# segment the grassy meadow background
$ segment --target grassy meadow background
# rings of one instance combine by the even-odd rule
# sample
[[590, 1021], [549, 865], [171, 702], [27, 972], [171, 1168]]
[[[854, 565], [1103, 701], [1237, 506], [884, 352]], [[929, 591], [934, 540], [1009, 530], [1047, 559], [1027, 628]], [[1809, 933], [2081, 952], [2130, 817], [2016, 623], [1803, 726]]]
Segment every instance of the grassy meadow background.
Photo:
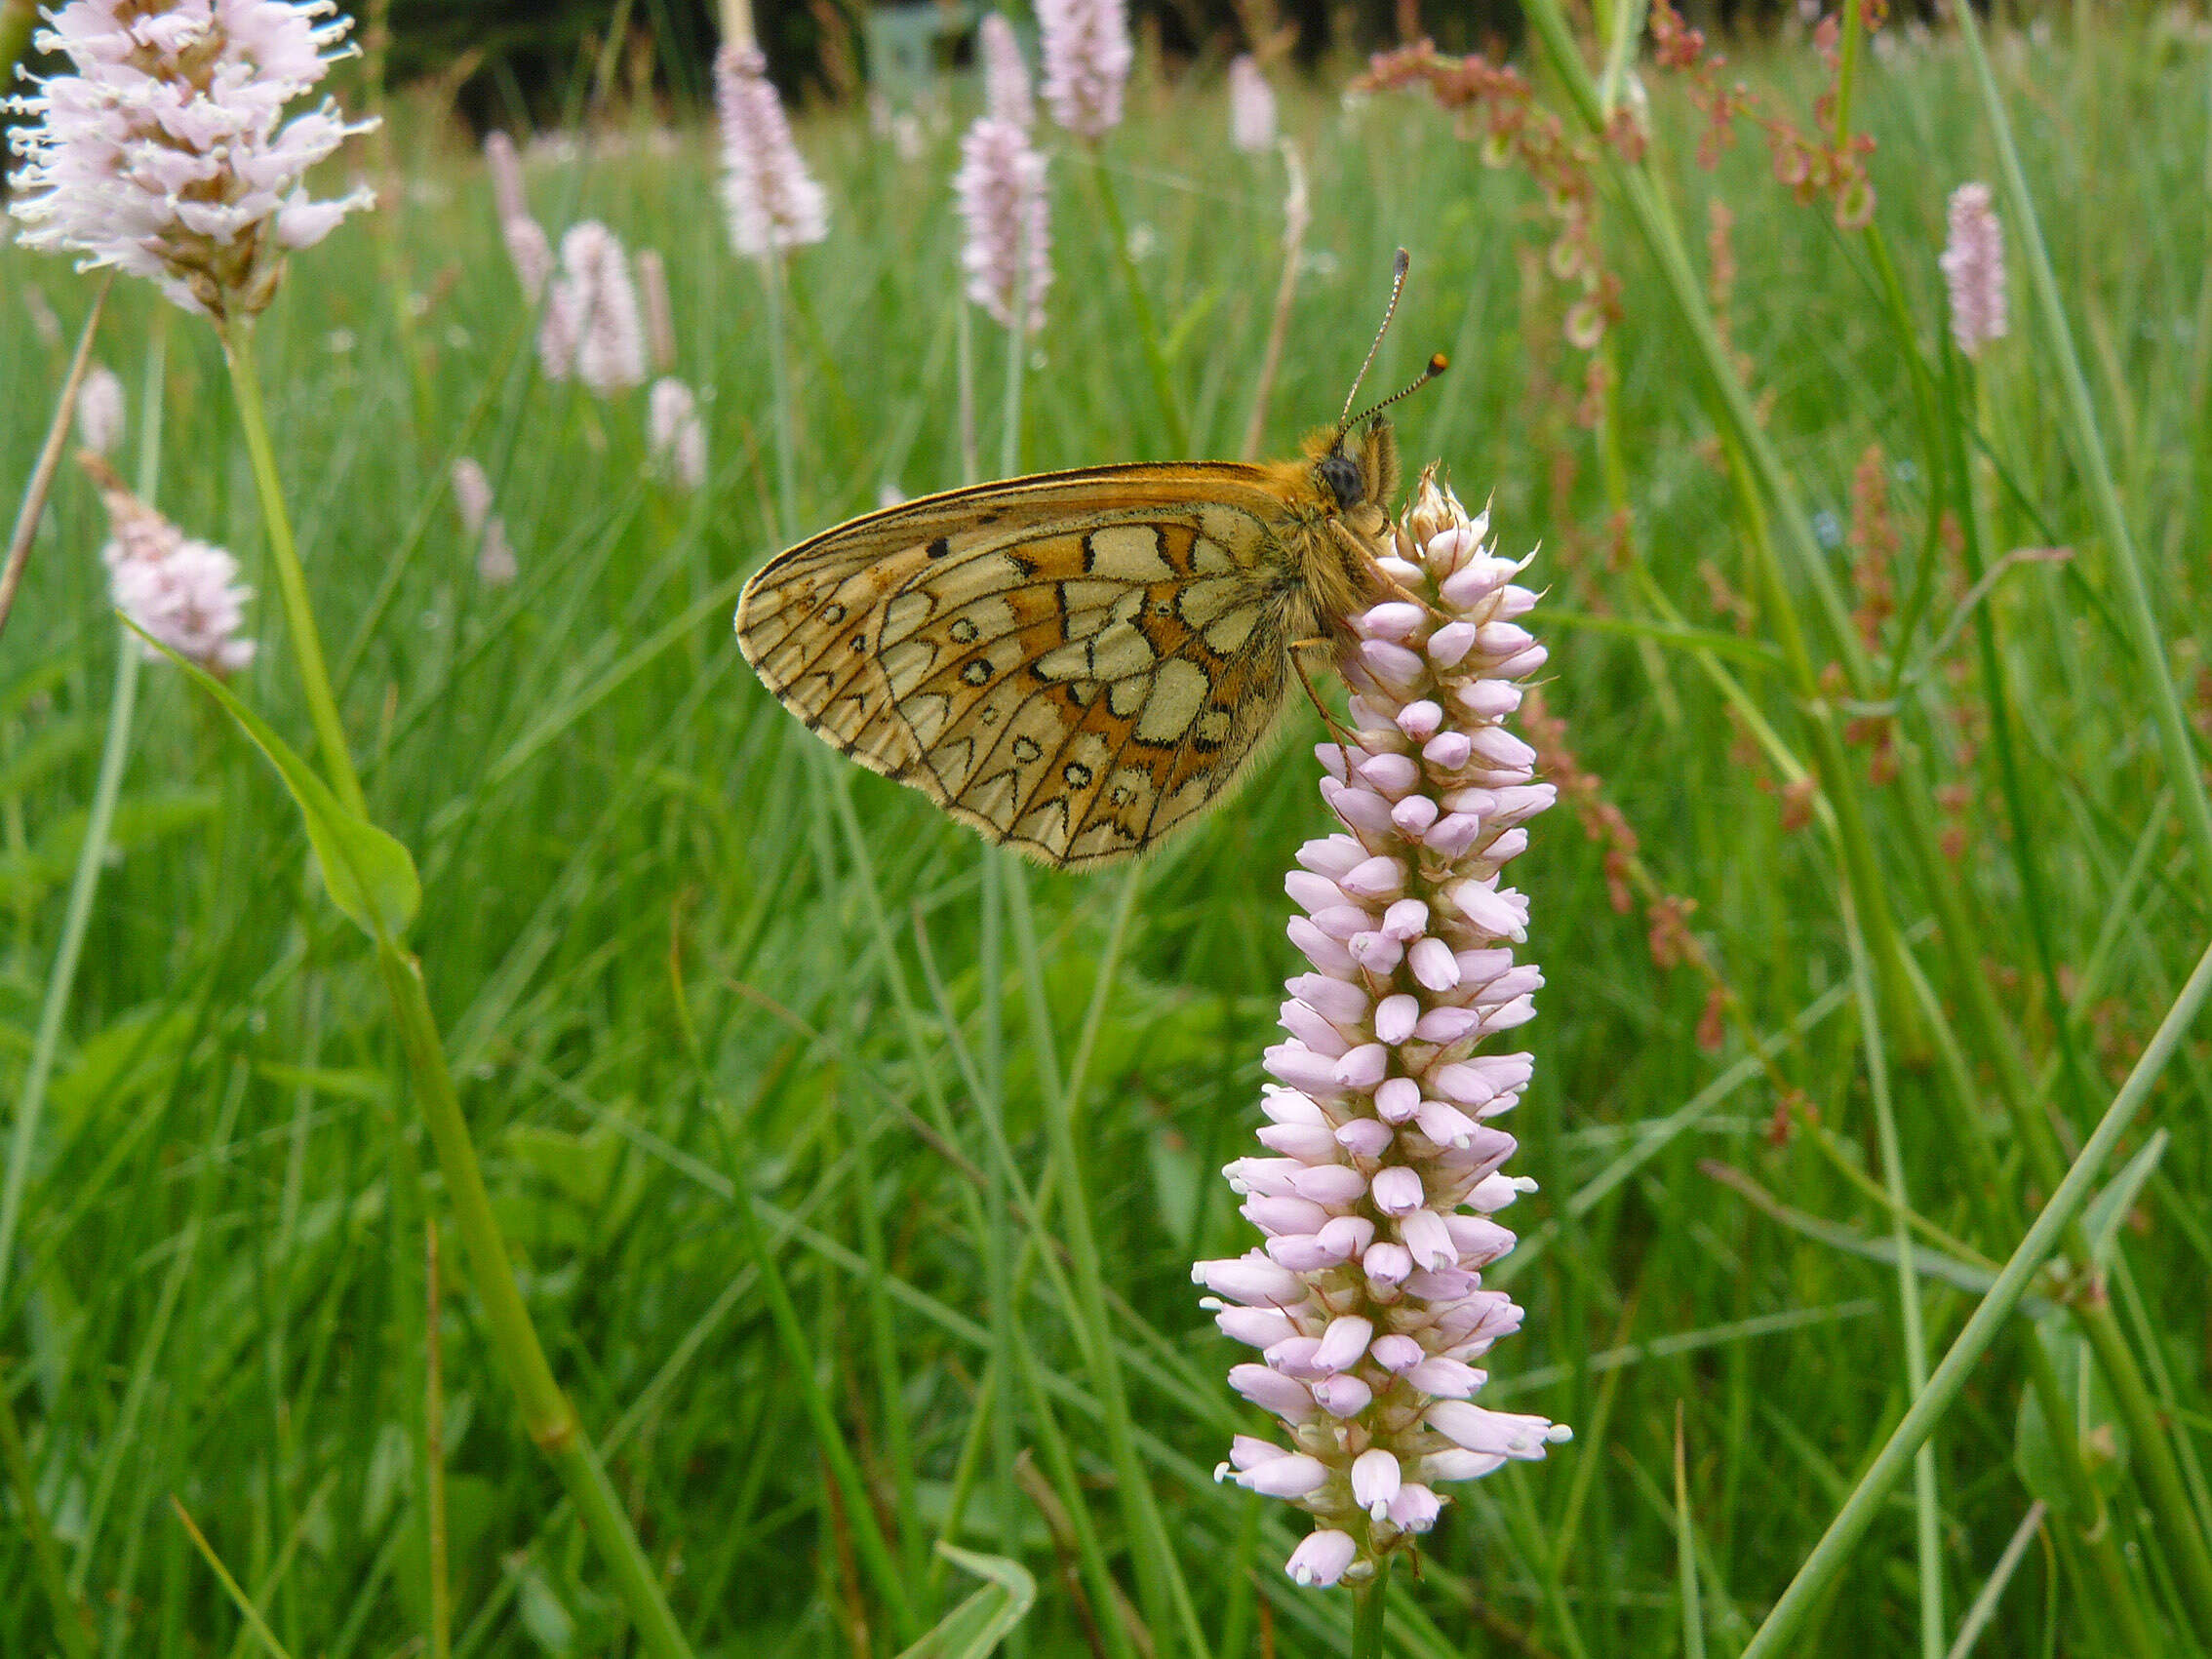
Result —
[[[1216, 1334], [1188, 1279], [1253, 1241], [1218, 1172], [1258, 1124], [1259, 1059], [1292, 956], [1279, 873], [1323, 822], [1309, 712], [1234, 808], [1120, 877], [1021, 868], [937, 816], [918, 796], [843, 767], [760, 689], [729, 627], [742, 576], [800, 533], [960, 479], [958, 231], [948, 183], [974, 89], [911, 152], [838, 111], [799, 123], [800, 144], [830, 191], [828, 242], [790, 257], [793, 462], [787, 499], [760, 274], [729, 252], [707, 127], [606, 108], [584, 141], [529, 153], [532, 201], [555, 238], [579, 217], [659, 251], [675, 298], [677, 373], [711, 390], [709, 487], [685, 494], [645, 466], [644, 400], [545, 383], [473, 142], [428, 103], [391, 102], [386, 202], [298, 258], [258, 333], [270, 418], [354, 752], [377, 819], [414, 849], [425, 885], [418, 951], [499, 1212], [558, 1371], [700, 1654], [894, 1653], [974, 1585], [932, 1550], [938, 1538], [1024, 1562], [1040, 1582], [1007, 1651], [1323, 1655], [1342, 1649], [1350, 1600], [1296, 1589], [1280, 1566], [1297, 1517], [1210, 1477], [1256, 1417], [1221, 1374], [1243, 1353]], [[2070, 1154], [2147, 1042], [2207, 936], [2206, 872], [2192, 861], [2110, 566], [2064, 435], [2058, 378], [2021, 274], [1978, 389], [1946, 370], [1941, 242], [1945, 196], [1996, 160], [1966, 58], [1920, 30], [1868, 56], [1854, 114], [1914, 329], [1919, 395], [1865, 242], [1775, 179], [1750, 128], [1708, 174], [1679, 79], [1646, 65], [1661, 180], [1700, 271], [1710, 200], [1731, 211], [1731, 343], [1837, 582], [1868, 592], [1866, 477], [1880, 479], [1898, 550], [1875, 657], [1894, 713], [1894, 779], [1870, 742], [1847, 751], [1896, 925], [1923, 984], [1871, 1030], [1854, 999], [1851, 920], [1791, 768], [1808, 765], [1694, 344], [1623, 214], [1608, 206], [1599, 244], [1622, 283], [1601, 353], [1618, 400], [1596, 428], [1579, 418], [1589, 356], [1565, 339], [1537, 191], [1418, 96], [1337, 97], [1359, 65], [1282, 89], [1311, 175], [1312, 227], [1267, 449], [1334, 417], [1403, 244], [1413, 277], [1369, 386], [1390, 390], [1444, 349], [1453, 371], [1401, 410], [1411, 462], [1435, 458], [1549, 587], [1545, 699], [1600, 794], [1534, 825], [1516, 882], [1531, 895], [1540, 1017], [1514, 1172], [1538, 1178], [1492, 1277], [1528, 1308], [1481, 1402], [1544, 1412], [1578, 1432], [1457, 1495], [1393, 1613], [1404, 1654], [1661, 1655], [1738, 1652], [1911, 1398], [1887, 1177], [1928, 1224], [1915, 1283], [1933, 1361], [2048, 1193], [1999, 1095], [2024, 1079], [2032, 1111]], [[0, 1302], [0, 1351], [27, 1491], [95, 1630], [91, 1652], [179, 1659], [259, 1642], [178, 1520], [174, 1497], [289, 1652], [348, 1659], [424, 1652], [434, 1637], [424, 1499], [443, 1467], [454, 1653], [633, 1652], [621, 1605], [526, 1434], [443, 1233], [429, 1313], [424, 1223], [449, 1213], [373, 965], [309, 871], [297, 815], [267, 765], [166, 664], [150, 664]], [[1991, 46], [2169, 660], [2199, 726], [2212, 719], [2212, 41], [2201, 16], [2082, 9]], [[1986, 1586], [1988, 1654], [2192, 1652], [2184, 1549], [2149, 1508], [2141, 1464], [2079, 1338], [2049, 1300], [2032, 1302], [1943, 1418], [1919, 1495], [1900, 1484], [1793, 1651], [1942, 1654]], [[0, 1055], [15, 1117], [105, 732], [118, 636], [87, 483], [59, 482], [0, 654]], [[1139, 71], [1127, 120], [1103, 145], [1193, 451], [1233, 454], [1248, 413], [1280, 260], [1283, 174], [1232, 149], [1218, 83]], [[2144, 1155], [2103, 1211], [2110, 1302], [2205, 1525], [2212, 1053], [2199, 1032], [2168, 1067], [2113, 1170]], [[120, 463], [188, 532], [230, 546], [261, 592], [237, 691], [303, 749], [310, 733], [286, 652], [246, 455], [215, 337], [137, 285], [117, 288], [96, 353], [131, 391]], [[1021, 469], [1172, 456], [1088, 166], [1063, 139], [1053, 156], [1055, 280], [1020, 404]], [[26, 476], [67, 364], [34, 326], [35, 296], [74, 337], [94, 291], [61, 260], [0, 247], [0, 476]], [[1134, 1593], [1101, 1391], [1121, 1390], [1189, 1613], [1135, 1636], [1075, 1563], [1101, 1560]], [[19, 1481], [0, 1523], [0, 1655], [62, 1652]], [[491, 589], [445, 489], [457, 454], [487, 466], [521, 579]], [[1973, 610], [1932, 478], [1972, 475], [1984, 557], [2065, 546], [2070, 560], [2006, 566]], [[2072, 1394], [2098, 1506], [2053, 1472], [2049, 1436], [2027, 1400], [2031, 1334]], [[1115, 1363], [1086, 1363], [1065, 1294], [1072, 1188], [1088, 1213]], [[1734, 49], [1730, 72], [1809, 122], [1824, 77], [1802, 39]], [[820, 1426], [856, 1461], [913, 1623], [876, 1594]], [[979, 452], [1003, 449], [1005, 337], [973, 319]], [[1053, 1156], [1047, 1105], [1071, 1088], [1080, 1173]], [[1902, 1160], [1886, 1171], [1871, 1078], [1893, 1111]], [[748, 1191], [774, 1265], [770, 1284], [735, 1201]], [[1601, 800], [1639, 847], [1596, 837]], [[787, 1292], [807, 1363], [770, 1318]]]

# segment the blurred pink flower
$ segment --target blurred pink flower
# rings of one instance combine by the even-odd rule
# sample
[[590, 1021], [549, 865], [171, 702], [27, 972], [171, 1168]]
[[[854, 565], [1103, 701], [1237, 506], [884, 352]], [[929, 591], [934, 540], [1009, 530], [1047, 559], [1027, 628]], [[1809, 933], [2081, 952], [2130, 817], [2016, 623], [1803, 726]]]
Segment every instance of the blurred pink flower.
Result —
[[1280, 1015], [1288, 1040], [1266, 1050], [1264, 1156], [1242, 1158], [1225, 1169], [1265, 1247], [1194, 1267], [1222, 1331], [1260, 1354], [1229, 1372], [1233, 1389], [1282, 1418], [1290, 1445], [1240, 1435], [1216, 1476], [1304, 1508], [1321, 1523], [1285, 1563], [1294, 1581], [1315, 1587], [1370, 1577], [1380, 1557], [1436, 1523], [1442, 1483], [1479, 1477], [1570, 1437], [1562, 1425], [1472, 1404], [1487, 1374], [1473, 1363], [1521, 1323], [1521, 1310], [1481, 1277], [1516, 1241], [1492, 1216], [1534, 1183], [1498, 1173], [1517, 1142], [1493, 1123], [1517, 1104], [1532, 1071], [1527, 1053], [1476, 1053], [1480, 1042], [1529, 1020], [1542, 973], [1512, 956], [1525, 934], [1527, 900], [1498, 879], [1527, 843], [1523, 822], [1551, 805], [1557, 791], [1533, 780], [1534, 751], [1503, 726], [1546, 652], [1517, 622], [1537, 597], [1513, 581], [1521, 567], [1482, 544], [1487, 527], [1425, 474], [1380, 568], [1397, 591], [1347, 620], [1354, 642], [1342, 654], [1354, 738], [1319, 745], [1323, 793], [1343, 830], [1304, 845], [1284, 885], [1301, 911], [1287, 929], [1312, 969], [1289, 980]]
[[552, 248], [544, 229], [529, 209], [520, 158], [510, 138], [504, 132], [494, 130], [484, 140], [484, 151], [494, 193], [495, 206], [504, 242], [526, 296], [534, 303], [541, 295], [554, 266]]
[[1043, 94], [1059, 125], [1083, 138], [1096, 138], [1118, 125], [1122, 118], [1124, 90], [1133, 62], [1133, 50], [1127, 26], [1126, 0], [1036, 0], [1045, 75]]
[[1018, 315], [1026, 332], [1034, 334], [1044, 325], [1043, 299], [1052, 278], [1045, 178], [1046, 162], [1020, 126], [987, 115], [971, 125], [962, 141], [962, 164], [953, 181], [966, 233], [962, 258], [968, 297], [1004, 326], [1014, 329]]
[[723, 150], [723, 195], [732, 246], [741, 256], [764, 257], [792, 247], [821, 242], [827, 235], [827, 201], [821, 186], [811, 178], [797, 150], [778, 96], [766, 75], [766, 61], [757, 49], [733, 42], [723, 45], [714, 63]]
[[1950, 198], [1948, 213], [1948, 243], [1939, 262], [1947, 282], [1953, 334], [1960, 352], [1970, 358], [1976, 357], [1985, 344], [2008, 334], [2007, 293], [2001, 223], [1994, 213], [1990, 188], [1985, 183], [1971, 182], [1959, 186]]
[[983, 19], [980, 29], [987, 115], [1026, 130], [1035, 122], [1029, 71], [1012, 26], [1002, 13], [993, 11]]
[[706, 473], [706, 438], [695, 396], [688, 383], [673, 377], [663, 377], [653, 383], [650, 393], [648, 423], [649, 454], [655, 469], [685, 489], [694, 491], [704, 485]]
[[6, 105], [38, 120], [12, 139], [22, 163], [8, 178], [25, 246], [85, 252], [88, 263], [149, 278], [179, 307], [217, 316], [260, 311], [274, 294], [286, 252], [318, 243], [350, 212], [375, 203], [367, 188], [325, 202], [309, 199], [301, 180], [308, 170], [372, 123], [347, 124], [332, 99], [285, 122], [283, 106], [319, 84], [351, 23], [324, 0], [70, 0], [36, 36], [40, 51], [66, 54], [74, 71], [33, 82], [38, 90]]
[[456, 457], [450, 472], [455, 504], [467, 537], [477, 541], [476, 566], [480, 579], [492, 586], [502, 586], [512, 582], [518, 573], [518, 565], [507, 536], [502, 516], [493, 513], [494, 493], [484, 469], [472, 456]]
[[[110, 467], [96, 455], [80, 454], [80, 460], [98, 484], [109, 516], [112, 538], [102, 550], [113, 605], [149, 637], [213, 674], [225, 677], [251, 664], [257, 649], [254, 641], [239, 639], [245, 603], [253, 598], [253, 589], [236, 584], [239, 566], [226, 550], [187, 536], [167, 518], [130, 494]], [[149, 659], [160, 653], [146, 646]]]
[[78, 436], [86, 448], [102, 456], [110, 455], [121, 438], [126, 418], [126, 397], [120, 378], [103, 365], [95, 364], [89, 369], [79, 392], [76, 415]]
[[1228, 76], [1232, 145], [1239, 150], [1252, 154], [1274, 148], [1278, 129], [1276, 97], [1253, 56], [1244, 53], [1231, 61]]
[[602, 398], [644, 383], [647, 376], [643, 322], [626, 257], [618, 239], [600, 221], [587, 220], [572, 226], [564, 236], [561, 251], [562, 274], [555, 279], [540, 335], [541, 351], [546, 350], [550, 330], [554, 350], [548, 354], [547, 373], [556, 379], [553, 364], [563, 346], [569, 347], [568, 366], [589, 390]]

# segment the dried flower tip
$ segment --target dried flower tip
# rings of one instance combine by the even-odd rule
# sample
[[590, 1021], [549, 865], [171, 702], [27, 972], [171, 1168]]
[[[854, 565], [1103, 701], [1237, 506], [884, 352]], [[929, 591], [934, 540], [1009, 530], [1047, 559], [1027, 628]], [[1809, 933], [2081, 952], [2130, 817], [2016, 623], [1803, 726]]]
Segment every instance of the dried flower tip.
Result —
[[1033, 148], [1023, 128], [987, 115], [974, 123], [962, 141], [963, 163], [953, 181], [966, 233], [962, 257], [968, 296], [1003, 326], [1035, 334], [1044, 325], [1044, 296], [1052, 280], [1044, 156]]
[[287, 252], [319, 242], [350, 212], [375, 202], [366, 188], [329, 201], [312, 201], [301, 183], [307, 171], [372, 123], [347, 124], [332, 100], [284, 122], [283, 106], [320, 83], [351, 23], [323, 0], [75, 0], [49, 15], [36, 46], [68, 57], [74, 72], [49, 77], [8, 106], [38, 120], [12, 139], [22, 163], [8, 178], [25, 246], [84, 252], [87, 262], [149, 278], [179, 307], [219, 317], [259, 312], [272, 298]]
[[1228, 78], [1233, 147], [1247, 153], [1257, 153], [1274, 147], [1278, 130], [1276, 98], [1255, 59], [1249, 54], [1238, 56], [1230, 64]]
[[812, 179], [796, 148], [779, 98], [766, 75], [766, 60], [757, 50], [731, 41], [716, 55], [715, 72], [724, 166], [723, 194], [732, 246], [743, 257], [765, 257], [791, 247], [821, 242], [827, 235], [827, 201], [821, 186]]
[[645, 249], [637, 255], [634, 261], [648, 337], [654, 369], [664, 374], [674, 366], [676, 356], [671, 306], [664, 260], [655, 249]]
[[[112, 537], [100, 554], [109, 571], [111, 599], [116, 608], [150, 638], [211, 673], [225, 677], [249, 665], [255, 656], [256, 643], [236, 638], [243, 625], [243, 607], [254, 591], [235, 582], [239, 567], [228, 551], [186, 536], [174, 523], [128, 492], [114, 470], [96, 454], [80, 451], [79, 459], [100, 491], [109, 518]], [[161, 654], [148, 645], [148, 658]]]
[[1025, 130], [1034, 123], [1034, 106], [1028, 68], [1012, 26], [1002, 13], [993, 11], [984, 18], [980, 29], [985, 90], [986, 114]]
[[663, 377], [653, 383], [649, 397], [648, 449], [654, 469], [690, 492], [703, 487], [706, 474], [706, 438], [695, 396], [689, 385], [675, 377]]
[[90, 368], [79, 390], [76, 414], [77, 432], [85, 447], [103, 457], [112, 454], [122, 435], [126, 417], [125, 392], [119, 377], [105, 366], [96, 364]]
[[1037, 0], [1045, 76], [1043, 93], [1057, 124], [1085, 138], [1098, 138], [1122, 120], [1124, 92], [1133, 61], [1133, 49], [1128, 31], [1126, 0]]
[[1953, 336], [1961, 353], [1972, 359], [1989, 342], [2008, 333], [2007, 296], [2001, 225], [1993, 209], [1989, 186], [1971, 181], [1958, 187], [1950, 198], [1948, 213], [1949, 241], [1940, 260], [1948, 289]]

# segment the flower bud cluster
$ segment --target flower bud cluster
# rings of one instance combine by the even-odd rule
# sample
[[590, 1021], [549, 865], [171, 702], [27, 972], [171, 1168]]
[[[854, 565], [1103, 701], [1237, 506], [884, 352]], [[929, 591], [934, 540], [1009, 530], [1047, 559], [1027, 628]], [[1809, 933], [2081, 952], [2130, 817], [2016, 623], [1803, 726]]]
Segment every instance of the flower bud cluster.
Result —
[[[87, 449], [78, 457], [99, 490], [110, 520], [111, 538], [100, 554], [109, 573], [112, 605], [151, 639], [213, 674], [224, 678], [250, 665], [256, 653], [256, 642], [239, 638], [252, 589], [238, 583], [239, 564], [226, 550], [185, 535], [178, 526], [129, 492], [118, 475], [98, 455]], [[161, 654], [149, 645], [142, 648], [150, 659]]]
[[1511, 950], [1525, 939], [1526, 898], [1499, 883], [1501, 868], [1526, 846], [1525, 822], [1553, 803], [1555, 790], [1533, 779], [1534, 751], [1503, 726], [1546, 652], [1518, 622], [1537, 597], [1512, 580], [1522, 567], [1483, 545], [1488, 516], [1472, 520], [1430, 469], [1379, 565], [1385, 596], [1352, 619], [1341, 666], [1352, 687], [1352, 739], [1320, 745], [1323, 795], [1344, 829], [1305, 844], [1284, 885], [1301, 911], [1287, 930], [1312, 969], [1289, 980], [1280, 1018], [1288, 1038], [1266, 1051], [1264, 1156], [1242, 1158], [1224, 1170], [1265, 1246], [1194, 1268], [1221, 1329], [1260, 1354], [1229, 1373], [1234, 1389], [1283, 1419], [1290, 1444], [1240, 1435], [1216, 1476], [1297, 1504], [1321, 1523], [1286, 1563], [1292, 1579], [1317, 1586], [1367, 1578], [1380, 1558], [1436, 1523], [1442, 1482], [1476, 1478], [1570, 1436], [1548, 1419], [1477, 1406], [1483, 1354], [1521, 1323], [1521, 1309], [1481, 1277], [1516, 1241], [1492, 1216], [1535, 1183], [1499, 1172], [1517, 1142], [1497, 1125], [1531, 1079], [1528, 1053], [1476, 1053], [1479, 1044], [1529, 1020], [1542, 974]]
[[10, 139], [22, 163], [7, 179], [26, 246], [84, 251], [88, 261], [151, 279], [177, 305], [219, 317], [259, 312], [274, 295], [286, 252], [319, 243], [347, 214], [375, 202], [366, 188], [334, 200], [311, 201], [301, 182], [307, 171], [372, 123], [347, 124], [332, 100], [285, 121], [284, 107], [320, 82], [351, 23], [324, 0], [73, 0], [53, 12], [35, 39], [39, 52], [66, 55], [74, 71], [39, 80], [37, 93], [0, 105], [36, 118]]
[[767, 61], [757, 49], [734, 41], [722, 46], [714, 64], [724, 170], [723, 198], [732, 246], [741, 257], [766, 257], [789, 248], [822, 242], [827, 236], [828, 199], [799, 154], [780, 99], [767, 75]]

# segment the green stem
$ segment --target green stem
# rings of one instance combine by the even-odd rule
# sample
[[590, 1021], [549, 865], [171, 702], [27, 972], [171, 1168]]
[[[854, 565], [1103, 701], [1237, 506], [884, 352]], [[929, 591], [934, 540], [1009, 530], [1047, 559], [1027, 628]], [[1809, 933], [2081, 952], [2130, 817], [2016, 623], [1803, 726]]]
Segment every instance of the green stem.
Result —
[[907, 1579], [878, 1522], [873, 1497], [847, 1442], [847, 1436], [817, 1379], [816, 1358], [801, 1323], [780, 1267], [760, 1227], [749, 1186], [736, 1192], [733, 1206], [747, 1250], [756, 1264], [762, 1292], [791, 1368], [790, 1379], [800, 1394], [822, 1455], [844, 1502], [845, 1520], [874, 1585], [905, 1641], [918, 1635], [918, 1623], [906, 1591]]
[[340, 804], [357, 816], [368, 817], [365, 797], [346, 745], [294, 533], [284, 501], [252, 346], [251, 325], [229, 322], [218, 327], [268, 536], [289, 634], [327, 777]]
[[2208, 948], [2050, 1201], [2035, 1219], [1928, 1381], [1928, 1385], [1904, 1415], [1743, 1652], [1741, 1659], [1772, 1659], [1787, 1651], [1808, 1614], [1829, 1590], [1907, 1467], [1962, 1390], [1971, 1371], [2017, 1308], [2029, 1285], [2086, 1205], [2102, 1170], [2212, 990], [2212, 948]]
[[[1884, 1187], [1892, 1220], [1907, 1385], [1911, 1399], [1917, 1400], [1928, 1387], [1925, 1337], [1902, 1154], [1890, 1093], [1888, 1062], [1865, 946], [1855, 927], [1849, 928], [1854, 986], [1859, 1005], [1870, 1089], [1876, 1115]], [[1915, 1509], [1922, 1655], [1927, 1659], [1941, 1659], [1946, 1650], [1939, 1499], [1936, 1481], [1935, 1446], [1931, 1438], [1915, 1455]]]
[[1839, 150], [1849, 139], [1851, 110], [1864, 35], [1863, 0], [1845, 0], [1835, 108], [1835, 143]]
[[2109, 562], [2122, 593], [2121, 616], [2133, 643], [2171, 781], [2176, 786], [2200, 881], [2212, 882], [2212, 812], [2188, 721], [2174, 682], [2140, 560], [2117, 494], [2035, 210], [1970, 4], [1951, 7], [1974, 68], [1997, 153], [2007, 205], [2018, 224], [2018, 240], [2035, 300], [2033, 308], [2059, 372], [2066, 434], [2089, 493], [2092, 514], [2108, 545]]
[[34, 1573], [53, 1614], [53, 1630], [67, 1659], [93, 1659], [97, 1633], [89, 1609], [70, 1591], [52, 1533], [39, 1503], [36, 1483], [16, 1417], [10, 1378], [0, 1377], [0, 1464], [4, 1464], [30, 1547]]
[[[65, 905], [62, 936], [45, 991], [30, 1063], [17, 1110], [4, 1181], [0, 1181], [0, 1306], [4, 1306], [6, 1288], [32, 1153], [95, 893], [105, 862], [109, 837], [127, 761], [142, 652], [135, 639], [120, 635], [108, 726], [83, 841]], [[157, 328], [148, 348], [143, 391], [138, 489], [141, 497], [152, 497], [158, 478], [166, 332]], [[93, 331], [89, 322], [77, 372]]]
[[61, 938], [45, 990], [31, 1059], [16, 1114], [4, 1183], [0, 1188], [0, 1298], [3, 1302], [33, 1151], [92, 907], [104, 860], [127, 759], [142, 651], [135, 638], [123, 636], [117, 640], [117, 659], [107, 730], [88, 821], [67, 898]]
[[787, 542], [798, 537], [797, 478], [793, 403], [788, 367], [783, 308], [783, 266], [777, 257], [763, 257], [760, 263], [765, 292], [766, 335], [770, 355], [771, 408], [775, 453], [779, 531]]
[[659, 1659], [691, 1659], [691, 1650], [676, 1624], [652, 1567], [583, 1427], [552, 1373], [521, 1294], [452, 1078], [417, 963], [387, 938], [377, 943], [377, 967], [391, 1001], [424, 1120], [435, 1147], [492, 1343], [517, 1399], [526, 1430], [554, 1466], [581, 1521], [606, 1560], [646, 1650]]
[[1129, 295], [1161, 415], [1165, 446], [1171, 458], [1183, 458], [1189, 454], [1188, 428], [1175, 398], [1170, 370], [1148, 297], [1129, 248], [1126, 225], [1100, 150], [1093, 141], [1090, 150], [1093, 177], [1116, 258]]
[[1355, 1611], [1350, 1659], [1382, 1659], [1384, 1652], [1384, 1633], [1388, 1584], [1392, 1565], [1392, 1557], [1385, 1555], [1378, 1560], [1374, 1577], [1354, 1589]]

